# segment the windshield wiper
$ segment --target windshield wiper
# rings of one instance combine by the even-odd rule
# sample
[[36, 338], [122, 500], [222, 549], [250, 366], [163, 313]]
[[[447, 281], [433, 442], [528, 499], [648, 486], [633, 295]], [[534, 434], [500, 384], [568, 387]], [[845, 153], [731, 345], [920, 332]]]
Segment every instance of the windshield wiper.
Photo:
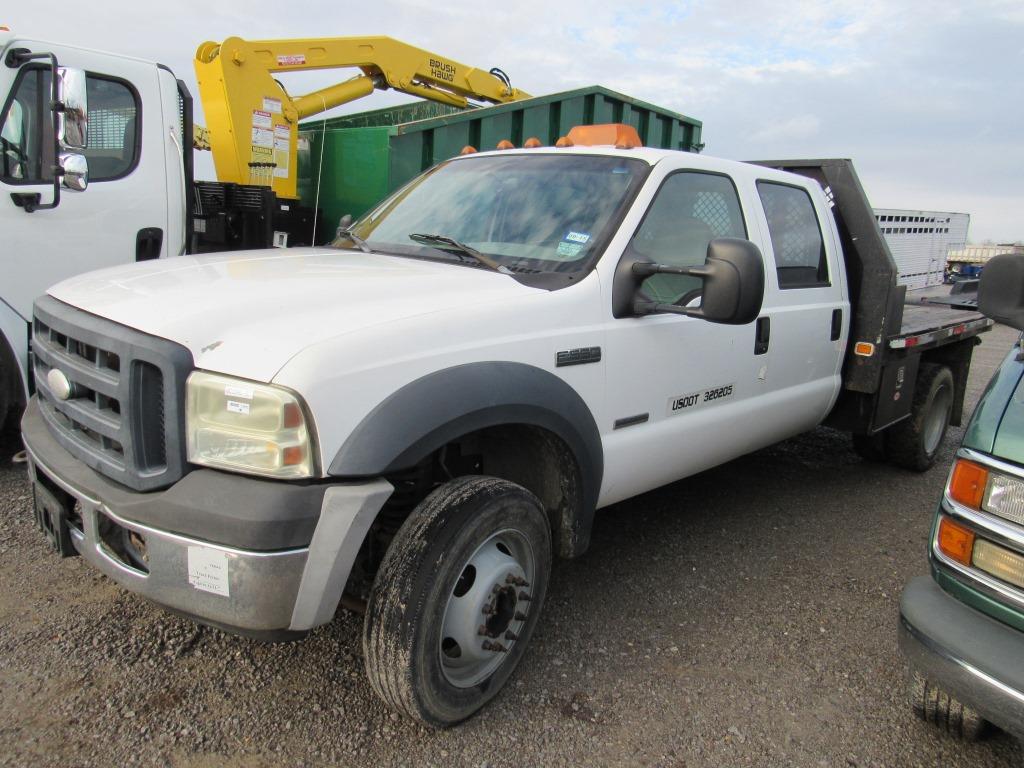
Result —
[[346, 238], [350, 240], [362, 251], [366, 253], [371, 253], [373, 252], [368, 243], [350, 229], [341, 229], [339, 228], [336, 234], [335, 243], [339, 239]]
[[413, 233], [408, 235], [411, 240], [428, 245], [433, 244], [440, 244], [472, 257], [480, 263], [499, 273], [513, 275], [513, 271], [500, 264], [490, 257], [472, 247], [450, 237], [438, 234]]

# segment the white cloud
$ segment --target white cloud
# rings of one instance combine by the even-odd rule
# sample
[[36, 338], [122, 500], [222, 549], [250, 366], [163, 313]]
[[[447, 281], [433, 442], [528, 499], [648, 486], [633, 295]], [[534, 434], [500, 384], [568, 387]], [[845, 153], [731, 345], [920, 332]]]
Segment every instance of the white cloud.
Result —
[[804, 114], [795, 116], [777, 123], [767, 123], [753, 132], [751, 137], [754, 142], [762, 142], [766, 143], [775, 142], [784, 139], [788, 141], [797, 141], [815, 136], [819, 132], [821, 120], [816, 116], [811, 114]]
[[[401, 0], [371, 4], [319, 0], [289, 5], [263, 0], [212, 3], [188, 0], [163, 5], [114, 0], [97, 0], [88, 4], [64, 4], [57, 15], [46, 4], [8, 4], [0, 20], [18, 31], [159, 60], [193, 84], [192, 55], [200, 42], [236, 35], [251, 39], [343, 35], [386, 34], [483, 68], [501, 66], [517, 86], [537, 95], [597, 83], [704, 120], [708, 152], [729, 156], [853, 156], [869, 193], [895, 207], [965, 209], [973, 215], [973, 238], [1024, 239], [1024, 193], [1017, 190], [1024, 175], [1024, 110], [1020, 74], [1023, 69], [1024, 7], [1019, 0], [976, 0], [952, 5], [926, 0], [863, 0], [855, 5], [837, 0], [752, 0], [609, 4], [572, 0], [531, 0], [487, 6], [463, 1]], [[337, 73], [315, 73], [295, 80], [290, 91], [312, 90], [335, 80]], [[408, 100], [392, 94], [379, 94], [348, 107], [350, 112]]]

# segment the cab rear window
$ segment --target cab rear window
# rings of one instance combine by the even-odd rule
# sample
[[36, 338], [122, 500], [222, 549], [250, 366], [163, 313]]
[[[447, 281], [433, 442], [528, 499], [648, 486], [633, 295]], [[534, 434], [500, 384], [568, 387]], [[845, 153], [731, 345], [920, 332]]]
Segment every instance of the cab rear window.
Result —
[[780, 183], [759, 181], [757, 187], [766, 217], [776, 265], [779, 288], [784, 289], [830, 286], [825, 246], [819, 221], [809, 194], [802, 188]]

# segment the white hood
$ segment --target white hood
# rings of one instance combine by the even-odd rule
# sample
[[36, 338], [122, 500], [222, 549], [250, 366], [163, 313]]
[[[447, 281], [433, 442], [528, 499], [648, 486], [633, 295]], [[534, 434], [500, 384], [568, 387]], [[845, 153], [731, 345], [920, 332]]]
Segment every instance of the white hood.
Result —
[[192, 353], [197, 367], [260, 381], [270, 381], [289, 359], [309, 345], [371, 326], [483, 303], [489, 304], [538, 292], [507, 276], [489, 270], [438, 262], [322, 248], [300, 248], [227, 254], [178, 257], [96, 271], [61, 282], [47, 292], [56, 299], [118, 323], [185, 345]]

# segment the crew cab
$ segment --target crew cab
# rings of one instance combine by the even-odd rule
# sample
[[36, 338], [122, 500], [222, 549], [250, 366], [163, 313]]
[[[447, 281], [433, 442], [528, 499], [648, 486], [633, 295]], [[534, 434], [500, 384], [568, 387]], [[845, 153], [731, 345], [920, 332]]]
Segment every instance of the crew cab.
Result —
[[80, 555], [125, 588], [204, 623], [272, 639], [299, 637], [365, 597], [364, 652], [375, 691], [401, 713], [441, 727], [465, 719], [498, 693], [518, 662], [538, 621], [554, 556], [572, 558], [586, 552], [596, 510], [828, 422], [855, 433], [864, 452], [920, 470], [930, 465], [950, 419], [958, 421], [974, 337], [991, 323], [980, 315], [903, 305], [893, 263], [852, 166], [844, 160], [744, 163], [641, 147], [634, 130], [617, 124], [572, 130], [563, 146], [465, 154], [424, 173], [339, 234], [333, 247], [181, 258], [95, 272], [57, 284], [35, 303], [33, 356], [36, 389], [23, 420], [39, 524], [61, 555]]
[[[980, 737], [989, 722], [1024, 740], [1024, 574], [1024, 336], [1011, 349], [991, 379], [969, 422], [934, 518], [929, 549], [931, 575], [916, 578], [907, 585], [901, 597], [899, 642], [910, 667], [909, 699], [916, 715], [967, 741]], [[1005, 254], [990, 259], [981, 278], [978, 303], [985, 314], [1016, 329], [1024, 329], [1024, 256]]]

